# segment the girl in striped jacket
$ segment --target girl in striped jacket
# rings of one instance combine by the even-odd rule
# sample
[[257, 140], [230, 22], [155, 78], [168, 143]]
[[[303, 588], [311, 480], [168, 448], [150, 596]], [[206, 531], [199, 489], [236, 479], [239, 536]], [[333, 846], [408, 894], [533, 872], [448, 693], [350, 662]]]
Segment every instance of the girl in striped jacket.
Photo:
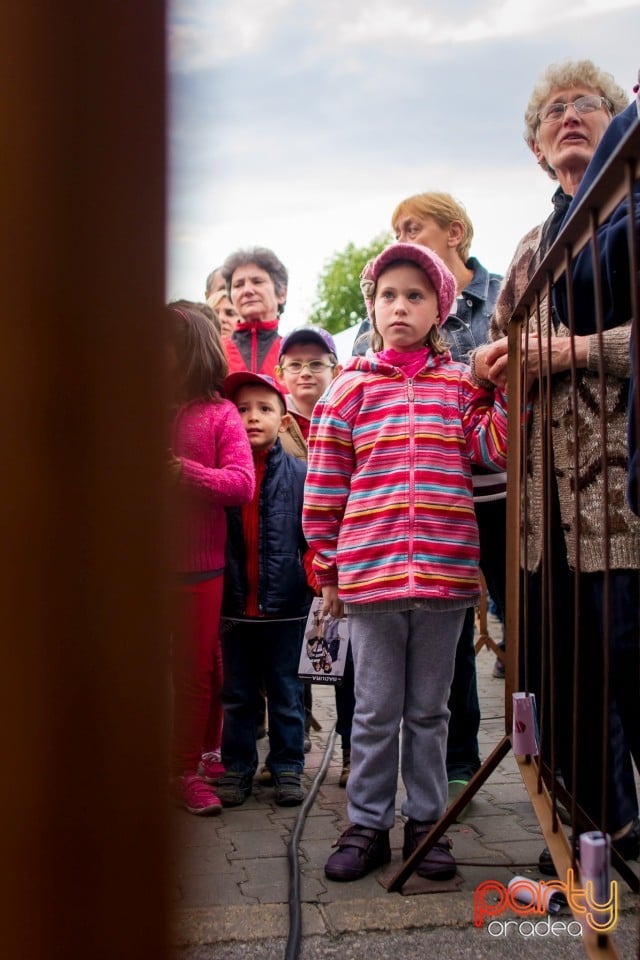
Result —
[[[339, 838], [324, 870], [330, 880], [355, 880], [390, 860], [389, 829], [393, 827], [399, 758], [407, 795], [401, 810], [406, 817], [403, 856], [407, 858], [444, 812], [447, 790], [445, 761], [448, 715], [447, 703], [454, 665], [455, 651], [465, 611], [479, 596], [478, 537], [472, 495], [471, 462], [504, 471], [506, 464], [506, 396], [476, 383], [466, 365], [452, 361], [438, 327], [449, 316], [455, 297], [455, 279], [436, 254], [421, 245], [396, 243], [385, 249], [363, 272], [362, 288], [372, 324], [372, 357], [354, 357], [316, 405], [311, 425], [303, 523], [306, 540], [315, 552], [314, 569], [324, 597], [324, 611], [338, 617], [347, 614], [355, 665], [356, 706], [352, 734], [351, 772], [347, 789], [350, 825]], [[417, 872], [428, 879], [451, 879], [457, 868], [445, 836], [423, 858]], [[401, 757], [398, 735], [403, 725]]]

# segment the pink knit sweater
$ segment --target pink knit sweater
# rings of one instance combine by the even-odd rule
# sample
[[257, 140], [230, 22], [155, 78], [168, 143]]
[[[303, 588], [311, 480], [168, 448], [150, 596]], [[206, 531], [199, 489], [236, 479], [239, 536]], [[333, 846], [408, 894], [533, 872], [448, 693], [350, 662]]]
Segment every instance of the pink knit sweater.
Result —
[[177, 408], [172, 426], [172, 451], [182, 462], [180, 479], [176, 490], [174, 516], [174, 569], [179, 572], [213, 571], [223, 569], [226, 537], [225, 507], [249, 502], [253, 494], [255, 478], [251, 449], [243, 424], [235, 406], [228, 399], [217, 402], [192, 402]]

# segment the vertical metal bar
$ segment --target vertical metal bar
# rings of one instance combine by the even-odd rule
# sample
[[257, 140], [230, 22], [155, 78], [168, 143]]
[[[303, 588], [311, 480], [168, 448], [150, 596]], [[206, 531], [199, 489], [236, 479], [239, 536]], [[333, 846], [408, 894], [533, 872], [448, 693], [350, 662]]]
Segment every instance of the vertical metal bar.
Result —
[[596, 324], [596, 333], [599, 349], [598, 382], [601, 414], [600, 423], [601, 438], [602, 496], [602, 528], [604, 552], [602, 645], [603, 665], [602, 743], [601, 761], [603, 777], [601, 799], [601, 829], [606, 831], [608, 798], [607, 791], [609, 760], [609, 716], [608, 705], [610, 697], [610, 644], [611, 640], [610, 623], [610, 547], [609, 478], [607, 448], [607, 377], [604, 367], [602, 281], [597, 233], [598, 225], [597, 211], [591, 211], [590, 217], [592, 261], [594, 277], [594, 297]]
[[[580, 618], [579, 614], [580, 602], [581, 539], [580, 486], [577, 480], [579, 473], [579, 446], [577, 442], [578, 434], [577, 371], [575, 336], [575, 315], [573, 285], [566, 283], [571, 357], [571, 407], [573, 435], [576, 439], [573, 449], [573, 472], [575, 480], [574, 506], [575, 553], [576, 559], [573, 579], [574, 591], [573, 595], [572, 678], [572, 730], [578, 730], [578, 709], [580, 693], [578, 678], [580, 657], [579, 641], [580, 635]], [[571, 769], [571, 783], [575, 784], [577, 779], [578, 758], [575, 740], [572, 740]], [[571, 276], [572, 254], [571, 245], [565, 247], [565, 277]], [[575, 834], [577, 820], [576, 795], [574, 790], [571, 796], [571, 807], [570, 814]]]
[[[628, 161], [626, 168], [626, 178], [627, 200], [629, 210], [628, 233], [627, 241], [629, 253], [629, 273], [631, 280], [631, 312], [632, 316], [631, 363], [633, 368], [635, 385], [635, 395], [629, 398], [634, 405], [635, 419], [635, 445], [640, 457], [640, 269], [638, 248], [640, 233], [640, 225], [637, 220], [635, 211], [636, 161]], [[636, 688], [640, 689], [640, 656]], [[640, 636], [640, 609], [636, 627]], [[638, 949], [638, 956], [640, 960], [640, 936], [639, 934]], [[640, 489], [636, 492], [640, 500]], [[640, 570], [636, 574], [640, 579]], [[635, 757], [636, 765], [640, 761]]]
[[545, 482], [544, 511], [544, 532], [545, 554], [543, 597], [546, 636], [544, 648], [543, 679], [542, 689], [546, 692], [548, 679], [548, 701], [545, 705], [549, 720], [551, 770], [552, 770], [551, 792], [553, 820], [553, 828], [557, 830], [557, 797], [556, 792], [557, 748], [556, 698], [561, 695], [556, 686], [556, 673], [553, 666], [556, 662], [554, 569], [553, 533], [552, 529], [553, 513], [552, 505], [556, 481], [553, 445], [552, 406], [553, 383], [552, 368], [552, 338], [554, 333], [552, 295], [553, 276], [549, 272], [546, 279], [545, 296], [547, 307], [547, 329], [542, 331], [540, 343], [540, 378], [542, 382], [544, 403], [541, 407], [544, 440], [543, 457]]
[[515, 314], [509, 325], [507, 378], [508, 386], [508, 441], [506, 527], [507, 531], [506, 554], [506, 583], [505, 640], [507, 664], [505, 679], [505, 734], [511, 737], [513, 713], [512, 694], [520, 673], [520, 626], [521, 620], [519, 575], [521, 546], [522, 512], [525, 507], [521, 499], [522, 475], [526, 475], [526, 438], [522, 435], [526, 428], [526, 396], [522, 390], [522, 337], [523, 317]]
[[[530, 439], [531, 425], [528, 410], [528, 391], [522, 389], [523, 370], [528, 369], [529, 357], [529, 337], [528, 332], [531, 321], [530, 313], [527, 311], [523, 337], [522, 323], [520, 324], [518, 354], [521, 362], [514, 369], [514, 381], [518, 387], [520, 399], [518, 407], [520, 419], [520, 437], [521, 445], [518, 452], [519, 473], [515, 476], [519, 483], [517, 494], [522, 514], [521, 525], [519, 529], [520, 539], [520, 552], [514, 556], [514, 562], [521, 565], [523, 573], [520, 577], [522, 596], [521, 622], [523, 635], [521, 644], [524, 663], [523, 675], [524, 691], [531, 692], [529, 637], [528, 630], [529, 619], [528, 546], [529, 513], [528, 506], [528, 478], [527, 459]], [[511, 488], [508, 481], [507, 486], [508, 495]], [[510, 570], [507, 562], [507, 576]], [[514, 590], [519, 586], [515, 583]]]

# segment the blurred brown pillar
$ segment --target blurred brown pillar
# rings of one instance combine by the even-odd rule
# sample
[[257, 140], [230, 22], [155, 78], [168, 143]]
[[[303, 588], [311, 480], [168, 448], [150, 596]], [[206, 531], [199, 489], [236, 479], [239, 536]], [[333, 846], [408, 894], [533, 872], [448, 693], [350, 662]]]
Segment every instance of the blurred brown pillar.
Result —
[[165, 12], [163, 3], [7, 0], [0, 29], [2, 151], [0, 183], [2, 218], [2, 339], [0, 361], [2, 471], [0, 505], [0, 613], [2, 630], [0, 758], [3, 784], [0, 794], [0, 937], [5, 958], [163, 958], [165, 954], [164, 866], [166, 637], [163, 592], [163, 517], [158, 465], [163, 445], [159, 320], [164, 291], [165, 130]]

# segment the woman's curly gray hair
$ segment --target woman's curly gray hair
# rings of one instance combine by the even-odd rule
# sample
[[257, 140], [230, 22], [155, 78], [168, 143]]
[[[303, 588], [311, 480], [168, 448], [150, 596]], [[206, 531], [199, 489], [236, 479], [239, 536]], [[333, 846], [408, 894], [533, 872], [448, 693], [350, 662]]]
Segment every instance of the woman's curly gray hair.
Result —
[[[607, 101], [612, 117], [623, 111], [629, 102], [629, 98], [623, 88], [619, 86], [611, 74], [598, 68], [590, 59], [574, 61], [569, 60], [549, 65], [542, 74], [532, 92], [524, 114], [525, 127], [524, 136], [526, 143], [532, 148], [537, 139], [539, 124], [538, 112], [554, 89], [568, 88], [584, 86], [598, 90]], [[544, 159], [540, 164], [553, 180], [558, 179], [555, 172]]]

